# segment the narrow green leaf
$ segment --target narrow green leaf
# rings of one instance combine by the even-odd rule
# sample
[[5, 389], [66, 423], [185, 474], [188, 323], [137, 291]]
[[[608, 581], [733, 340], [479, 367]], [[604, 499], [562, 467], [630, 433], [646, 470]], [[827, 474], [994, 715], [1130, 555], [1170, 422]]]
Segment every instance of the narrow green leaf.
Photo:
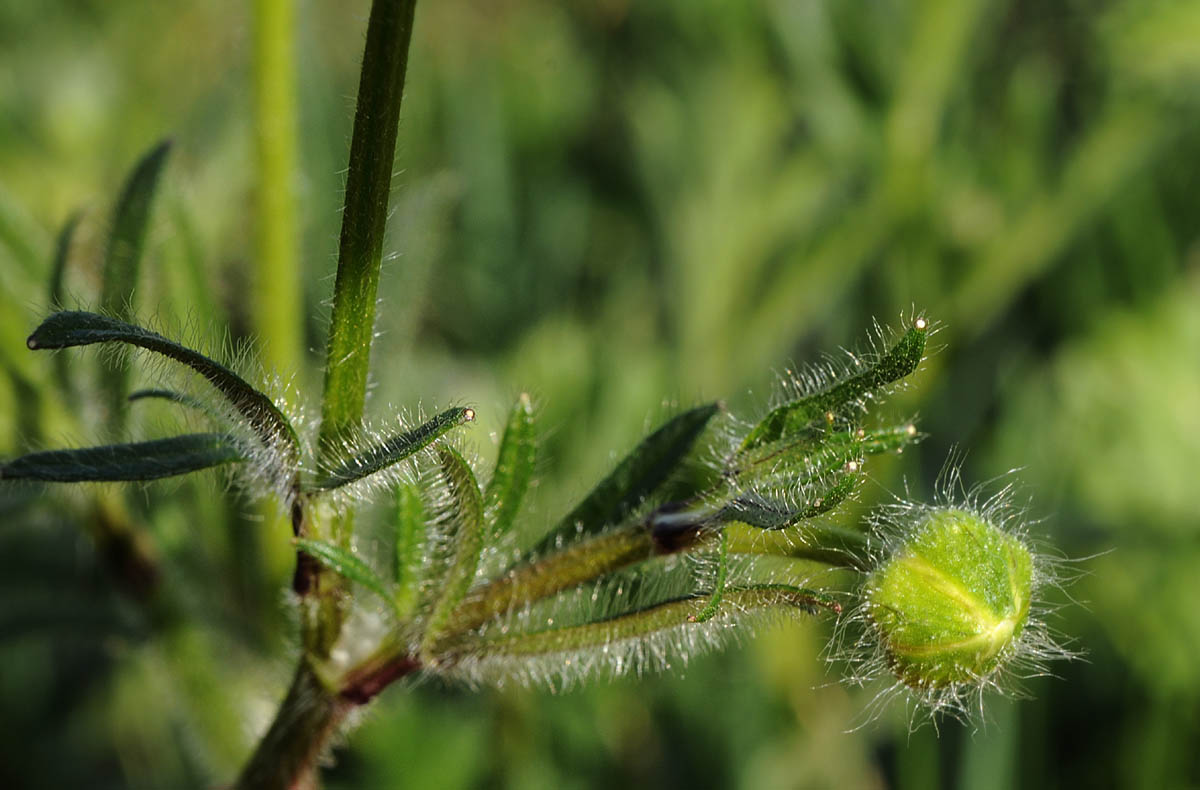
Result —
[[474, 579], [483, 547], [483, 510], [482, 497], [473, 472], [467, 462], [454, 449], [443, 446], [438, 449], [442, 473], [447, 482], [453, 510], [451, 521], [454, 531], [450, 544], [455, 548], [450, 566], [443, 577], [443, 585], [428, 621], [422, 643], [422, 651], [426, 650], [437, 641]]
[[916, 369], [924, 355], [928, 325], [925, 319], [918, 319], [893, 347], [886, 352], [872, 365], [862, 372], [844, 379], [824, 389], [775, 408], [747, 435], [740, 447], [744, 450], [751, 449], [768, 442], [777, 440], [827, 418], [829, 414], [838, 415], [848, 404], [856, 401], [863, 396], [909, 375]]
[[797, 481], [810, 479], [814, 474], [825, 474], [864, 454], [873, 455], [889, 452], [899, 452], [920, 440], [921, 436], [912, 423], [875, 429], [839, 430], [810, 429], [786, 438], [764, 443], [750, 449], [739, 450], [728, 464], [728, 476], [741, 480], [788, 479]]
[[395, 561], [394, 578], [396, 582], [395, 603], [397, 611], [402, 617], [411, 613], [418, 603], [420, 554], [426, 531], [427, 522], [424, 503], [419, 490], [415, 485], [403, 483], [397, 487], [395, 517]]
[[[778, 440], [738, 453], [739, 461], [731, 476], [731, 481], [744, 490], [721, 510], [717, 521], [740, 521], [765, 529], [783, 529], [830, 511], [852, 494], [862, 474], [863, 456], [900, 451], [919, 440], [920, 436], [913, 424], [908, 424], [869, 431], [837, 432], [817, 440], [807, 436], [798, 440]], [[796, 496], [780, 496], [772, 492], [790, 490], [803, 494], [802, 501]]]
[[740, 450], [729, 464], [723, 490], [719, 489], [707, 498], [708, 504], [691, 512], [667, 513], [658, 518], [655, 526], [656, 534], [666, 535], [675, 530], [686, 529], [709, 513], [709, 521], [713, 523], [744, 522], [765, 529], [781, 529], [830, 510], [849, 496], [861, 474], [865, 432], [806, 430], [799, 435], [766, 443], [750, 449]]
[[573, 510], [536, 546], [534, 554], [555, 549], [562, 540], [581, 534], [593, 534], [627, 516], [675, 470], [720, 407], [716, 404], [708, 404], [687, 411], [671, 419], [643, 441]]
[[722, 522], [734, 521], [746, 523], [762, 529], [777, 530], [793, 526], [800, 522], [828, 512], [841, 503], [853, 492], [862, 473], [859, 466], [835, 478], [825, 488], [799, 504], [792, 504], [781, 499], [776, 499], [754, 492], [744, 493], [723, 508], [717, 516], [717, 521]]
[[150, 480], [187, 473], [219, 465], [243, 460], [232, 438], [220, 433], [201, 433], [144, 442], [38, 452], [19, 457], [0, 466], [0, 479], [29, 480], [52, 482], [124, 481]]
[[693, 622], [705, 622], [716, 615], [723, 599], [728, 572], [729, 539], [722, 529], [719, 540], [718, 553], [718, 568], [714, 588], [704, 609], [694, 616]]
[[219, 390], [269, 447], [283, 446], [291, 458], [299, 459], [299, 440], [294, 430], [284, 415], [266, 395], [254, 388], [230, 369], [211, 359], [149, 330], [107, 316], [81, 311], [62, 311], [49, 316], [28, 338], [27, 345], [32, 350], [67, 348], [114, 342], [125, 343], [168, 357], [193, 369]]
[[528, 395], [522, 393], [511, 410], [501, 442], [495, 469], [484, 496], [484, 505], [489, 525], [489, 539], [494, 540], [505, 533], [511, 528], [532, 478], [536, 453], [536, 443], [534, 433], [532, 404]]
[[[77, 211], [68, 218], [59, 234], [52, 266], [48, 292], [49, 304], [54, 310], [62, 307], [66, 270], [72, 238], [82, 216], [82, 212]], [[60, 357], [55, 359], [54, 365], [55, 375], [59, 388], [69, 400], [74, 394], [72, 378], [68, 360]]]
[[171, 145], [170, 141], [163, 141], [150, 150], [137, 164], [125, 184], [115, 209], [107, 250], [101, 293], [101, 305], [105, 311], [129, 319], [131, 300], [136, 288], [150, 211], [157, 185]]
[[48, 293], [49, 303], [52, 308], [61, 307], [63, 298], [66, 266], [68, 261], [71, 243], [76, 229], [82, 218], [82, 211], [76, 211], [70, 215], [60, 232], [57, 240], [54, 258], [52, 264]]
[[908, 447], [920, 441], [923, 437], [913, 423], [907, 423], [902, 425], [869, 431], [862, 431], [859, 437], [861, 441], [860, 446], [863, 452], [870, 455], [880, 454], [888, 452], [899, 453]]
[[471, 408], [457, 407], [445, 411], [415, 429], [394, 436], [353, 457], [329, 472], [313, 485], [312, 490], [322, 491], [335, 489], [364, 478], [402, 461], [425, 448], [454, 428], [475, 419], [475, 413]]
[[[100, 306], [106, 313], [127, 320], [131, 319], [150, 211], [159, 178], [170, 147], [169, 141], [156, 146], [139, 161], [128, 178], [116, 205], [107, 246], [101, 285]], [[126, 394], [128, 390], [130, 373], [128, 362], [122, 359], [103, 372], [104, 389], [110, 410], [111, 429], [118, 434], [122, 431], [126, 417]]]
[[392, 605], [393, 600], [386, 584], [367, 563], [349, 550], [321, 541], [297, 537], [292, 540], [299, 550], [312, 557], [325, 567], [345, 578], [375, 593]]
[[[641, 640], [672, 629], [698, 627], [707, 598], [694, 596], [673, 600], [588, 624], [464, 641], [449, 648], [451, 655], [473, 654], [485, 659], [504, 656], [529, 658], [542, 655], [609, 648], [615, 652], [622, 642]], [[727, 589], [724, 598], [729, 605], [717, 615], [736, 620], [753, 611], [779, 607], [797, 608], [813, 613], [822, 607], [839, 613], [841, 606], [822, 592], [786, 585], [771, 584]]]

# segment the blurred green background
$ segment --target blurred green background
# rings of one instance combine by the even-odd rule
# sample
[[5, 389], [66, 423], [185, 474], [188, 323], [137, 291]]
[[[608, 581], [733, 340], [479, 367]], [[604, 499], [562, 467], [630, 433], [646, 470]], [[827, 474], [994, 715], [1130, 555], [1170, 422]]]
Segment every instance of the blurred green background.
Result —
[[[371, 412], [466, 401], [481, 414], [472, 436], [486, 458], [511, 397], [527, 387], [540, 403], [547, 461], [527, 519], [529, 535], [550, 522], [671, 406], [722, 397], [742, 415], [764, 408], [777, 369], [864, 339], [872, 318], [895, 325], [915, 307], [943, 324], [939, 350], [889, 410], [916, 414], [930, 438], [913, 453], [878, 464], [850, 519], [904, 487], [925, 498], [951, 447], [966, 448], [965, 478], [983, 481], [1018, 466], [1039, 537], [1079, 562], [1054, 624], [1088, 657], [1024, 684], [1032, 700], [989, 699], [983, 727], [946, 722], [910, 733], [903, 703], [858, 730], [874, 690], [845, 689], [821, 657], [830, 623], [780, 629], [667, 677], [629, 679], [563, 695], [517, 689], [473, 691], [428, 684], [390, 690], [367, 714], [326, 775], [328, 787], [990, 788], [1200, 787], [1200, 320], [1200, 45], [1200, 3], [1135, 0], [829, 0], [443, 1], [419, 3], [399, 142]], [[315, 409], [366, 1], [295, 4], [296, 146], [288, 269], [300, 271], [304, 302], [275, 329], [260, 326], [256, 305], [277, 283], [256, 267], [264, 225], [289, 227], [258, 153], [256, 110], [288, 114], [287, 98], [254, 91], [255, 7], [236, 1], [7, 0], [0, 16], [0, 456], [104, 436], [90, 423], [86, 378], [63, 394], [54, 358], [26, 353], [23, 338], [45, 313], [55, 234], [73, 210], [84, 210], [66, 262], [71, 303], [94, 304], [111, 208], [128, 169], [161, 137], [176, 141], [154, 210], [136, 312], [207, 338], [259, 336], [272, 365], [305, 348], [297, 380]], [[213, 788], [231, 780], [289, 677], [294, 627], [287, 603], [287, 532], [209, 475], [140, 487], [0, 492], [0, 776], [3, 787]], [[147, 405], [129, 431], [156, 436], [167, 414]], [[96, 355], [68, 356], [86, 375]]]

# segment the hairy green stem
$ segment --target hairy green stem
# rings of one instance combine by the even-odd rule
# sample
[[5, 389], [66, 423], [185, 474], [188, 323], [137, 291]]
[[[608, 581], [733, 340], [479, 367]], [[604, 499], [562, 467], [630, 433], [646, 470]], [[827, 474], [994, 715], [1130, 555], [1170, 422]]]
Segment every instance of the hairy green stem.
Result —
[[[352, 137], [327, 356], [317, 464], [326, 466], [335, 453], [339, 440], [359, 425], [364, 407], [378, 283], [398, 123], [416, 0], [373, 0], [369, 19]], [[338, 638], [344, 616], [342, 585], [334, 573], [319, 570], [316, 578], [320, 601], [306, 605], [302, 623], [302, 641], [306, 648], [292, 686], [267, 733], [257, 747], [238, 782], [238, 788], [314, 787], [316, 758], [352, 702], [333, 694], [310, 670], [310, 663], [327, 655]], [[352, 518], [348, 512], [334, 516], [327, 530], [337, 544], [348, 545]], [[299, 532], [307, 524], [305, 513], [293, 514]]]
[[540, 559], [521, 566], [470, 595], [455, 611], [446, 624], [444, 636], [447, 641], [455, 635], [474, 628], [511, 609], [521, 607], [654, 556], [656, 545], [652, 535], [642, 524], [591, 538]]
[[731, 522], [724, 528], [729, 541], [728, 551], [733, 554], [753, 554], [770, 555], [817, 562], [835, 567], [866, 571], [868, 565], [867, 548], [867, 537], [863, 532], [832, 526], [811, 526], [803, 524], [785, 529], [769, 531], [739, 522]]
[[[332, 314], [328, 344], [317, 464], [324, 467], [336, 453], [339, 440], [354, 430], [362, 421], [375, 316], [375, 305], [387, 215], [396, 139], [416, 0], [374, 0], [369, 18], [350, 152]], [[338, 584], [331, 578], [329, 584], [320, 585], [325, 592], [318, 616], [324, 622], [319, 630], [336, 636], [342, 616]], [[353, 515], [347, 511], [330, 520], [327, 536], [340, 545], [348, 547]], [[333, 644], [322, 638], [319, 649], [326, 652]]]
[[387, 215], [395, 147], [416, 0], [374, 0], [370, 14], [350, 152], [326, 366], [321, 428], [319, 439], [323, 459], [334, 449], [337, 440], [357, 427], [363, 413], [374, 324], [376, 298]]

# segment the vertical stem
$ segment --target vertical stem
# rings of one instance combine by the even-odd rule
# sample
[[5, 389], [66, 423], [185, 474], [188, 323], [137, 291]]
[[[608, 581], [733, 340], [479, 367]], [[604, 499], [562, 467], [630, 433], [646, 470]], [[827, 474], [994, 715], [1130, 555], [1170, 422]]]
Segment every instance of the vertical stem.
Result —
[[238, 778], [234, 790], [294, 790], [317, 787], [317, 763], [325, 744], [350, 707], [333, 691], [327, 688], [306, 663], [301, 662], [275, 720]]
[[[398, 123], [416, 0], [373, 0], [368, 26], [351, 146], [325, 375], [319, 461], [326, 461], [338, 437], [359, 424], [364, 406], [377, 291]], [[308, 788], [317, 786], [316, 760], [347, 710], [347, 702], [312, 673], [310, 661], [327, 655], [340, 631], [342, 616], [336, 575], [321, 573], [316, 586], [321, 597], [314, 608], [310, 602], [302, 624], [305, 651], [292, 684], [272, 724], [238, 778], [237, 788]], [[350, 514], [338, 514], [331, 527], [334, 536], [344, 541], [349, 537]], [[363, 700], [374, 694], [361, 693]]]
[[299, 371], [302, 357], [301, 326], [302, 284], [297, 256], [294, 177], [296, 158], [296, 118], [294, 46], [294, 0], [254, 0], [254, 120], [257, 180], [255, 197], [257, 229], [253, 315], [267, 368], [285, 376]]
[[[396, 139], [416, 0], [373, 0], [369, 18], [350, 151], [327, 356], [317, 463], [325, 463], [341, 437], [359, 425], [363, 414], [375, 317], [375, 306], [390, 193]], [[307, 630], [320, 635], [316, 641], [305, 640], [320, 653], [329, 650], [339, 631], [342, 617], [339, 590], [341, 583], [334, 575], [322, 572], [316, 582], [322, 596], [317, 619]], [[329, 535], [339, 544], [348, 545], [353, 519], [353, 511], [344, 511], [330, 520]]]
[[325, 457], [338, 437], [357, 426], [363, 413], [375, 313], [375, 305], [390, 190], [397, 130], [416, 0], [374, 0], [370, 14], [352, 137], [326, 366], [319, 453]]

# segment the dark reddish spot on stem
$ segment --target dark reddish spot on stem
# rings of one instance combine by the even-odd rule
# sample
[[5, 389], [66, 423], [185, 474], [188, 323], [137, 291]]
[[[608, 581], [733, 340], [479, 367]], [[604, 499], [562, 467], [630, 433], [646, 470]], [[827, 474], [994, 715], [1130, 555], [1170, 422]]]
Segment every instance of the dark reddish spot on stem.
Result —
[[340, 693], [341, 698], [355, 705], [365, 705], [394, 681], [420, 668], [420, 663], [415, 657], [405, 656], [391, 661], [376, 669], [371, 670], [360, 677], [352, 677]]

